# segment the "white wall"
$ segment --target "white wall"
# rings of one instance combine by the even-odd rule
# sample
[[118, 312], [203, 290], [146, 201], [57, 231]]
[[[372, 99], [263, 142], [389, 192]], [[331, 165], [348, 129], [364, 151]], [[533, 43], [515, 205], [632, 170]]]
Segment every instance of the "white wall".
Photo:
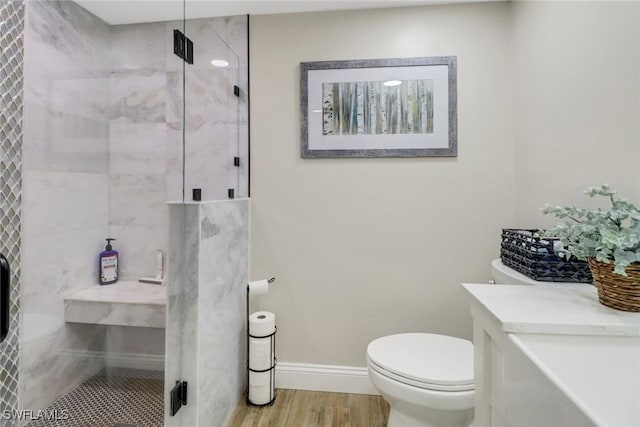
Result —
[[518, 226], [546, 226], [557, 221], [552, 217], [543, 217], [538, 210], [544, 203], [593, 205], [581, 192], [585, 187], [608, 183], [626, 197], [638, 202], [640, 197], [640, 2], [515, 2], [512, 9], [513, 15], [514, 68], [516, 104], [515, 117], [516, 187], [516, 217]]
[[[278, 314], [278, 357], [280, 361], [365, 366], [366, 343], [377, 337], [397, 332], [424, 331], [471, 338], [470, 315], [459, 283], [489, 280], [488, 261], [497, 255], [500, 227], [513, 222], [513, 107], [509, 7], [506, 3], [478, 4], [327, 13], [255, 16], [251, 20], [252, 278], [276, 276], [278, 281], [269, 295], [261, 297], [261, 307]], [[304, 160], [300, 158], [299, 63], [303, 61], [425, 56], [458, 55], [458, 94], [459, 154], [457, 158], [371, 159], [322, 159]]]
[[[279, 280], [270, 295], [261, 298], [261, 307], [278, 313], [278, 351], [280, 361], [364, 366], [366, 344], [375, 337], [395, 332], [424, 331], [470, 337], [468, 310], [458, 286], [459, 282], [488, 280], [488, 261], [497, 255], [500, 229], [507, 226], [542, 227], [555, 222], [538, 211], [544, 204], [593, 203], [580, 194], [585, 187], [607, 182], [631, 200], [640, 201], [640, 3], [636, 2], [521, 2], [252, 17], [251, 43], [252, 113], [252, 279], [276, 275]], [[458, 55], [459, 155], [457, 159], [339, 159], [301, 160], [299, 153], [299, 62], [306, 61], [437, 55]]]

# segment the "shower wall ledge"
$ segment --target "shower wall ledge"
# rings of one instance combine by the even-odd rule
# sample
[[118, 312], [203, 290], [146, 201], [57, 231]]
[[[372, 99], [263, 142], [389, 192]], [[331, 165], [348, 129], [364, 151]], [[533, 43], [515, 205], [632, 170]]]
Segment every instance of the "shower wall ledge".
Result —
[[205, 205], [210, 204], [225, 203], [243, 201], [249, 201], [251, 198], [235, 198], [233, 199], [210, 200], [198, 201], [167, 201], [166, 204], [171, 206], [180, 205]]
[[94, 285], [64, 297], [66, 322], [124, 326], [148, 327], [153, 328], [165, 328], [166, 316], [167, 286], [125, 281], [110, 285]]

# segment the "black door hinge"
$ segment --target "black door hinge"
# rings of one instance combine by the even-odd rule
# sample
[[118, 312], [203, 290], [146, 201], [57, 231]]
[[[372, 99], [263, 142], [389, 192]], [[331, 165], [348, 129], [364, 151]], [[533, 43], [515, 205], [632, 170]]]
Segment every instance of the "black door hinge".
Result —
[[187, 382], [176, 381], [176, 386], [172, 389], [170, 393], [171, 403], [171, 410], [170, 415], [175, 417], [175, 415], [183, 405], [187, 406]]
[[233, 163], [235, 167], [239, 167], [240, 165], [240, 158], [238, 157], [234, 157], [234, 161]]
[[180, 31], [178, 29], [174, 29], [174, 54], [181, 58], [186, 62], [193, 65], [193, 42]]
[[239, 86], [236, 85], [235, 84], [233, 88], [234, 94], [236, 97], [240, 97], [240, 90]]
[[228, 198], [230, 199], [234, 199], [235, 197], [235, 193], [234, 189], [228, 189]]

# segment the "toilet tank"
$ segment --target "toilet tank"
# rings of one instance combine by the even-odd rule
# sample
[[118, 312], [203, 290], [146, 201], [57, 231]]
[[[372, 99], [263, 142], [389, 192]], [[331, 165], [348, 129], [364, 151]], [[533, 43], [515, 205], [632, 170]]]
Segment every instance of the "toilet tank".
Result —
[[[498, 258], [491, 261], [491, 271], [495, 284], [529, 285], [544, 286], [558, 286], [558, 283], [537, 281], [526, 276], [503, 264], [501, 260]], [[561, 282], [562, 285], [572, 284], [573, 283]]]

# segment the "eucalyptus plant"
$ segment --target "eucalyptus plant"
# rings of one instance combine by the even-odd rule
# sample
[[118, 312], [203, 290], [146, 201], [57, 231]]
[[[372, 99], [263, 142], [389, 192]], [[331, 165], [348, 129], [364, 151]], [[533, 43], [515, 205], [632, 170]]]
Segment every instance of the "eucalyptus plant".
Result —
[[635, 262], [640, 261], [640, 210], [632, 203], [618, 196], [607, 184], [596, 187], [591, 187], [583, 193], [592, 198], [598, 196], [608, 198], [611, 205], [609, 210], [589, 210], [575, 207], [547, 206], [541, 210], [545, 214], [552, 214], [558, 218], [566, 220], [545, 231], [545, 236], [558, 238], [564, 246], [567, 252], [585, 261], [589, 258], [594, 258], [598, 261], [607, 263], [614, 262], [614, 272], [627, 277], [626, 267]]

